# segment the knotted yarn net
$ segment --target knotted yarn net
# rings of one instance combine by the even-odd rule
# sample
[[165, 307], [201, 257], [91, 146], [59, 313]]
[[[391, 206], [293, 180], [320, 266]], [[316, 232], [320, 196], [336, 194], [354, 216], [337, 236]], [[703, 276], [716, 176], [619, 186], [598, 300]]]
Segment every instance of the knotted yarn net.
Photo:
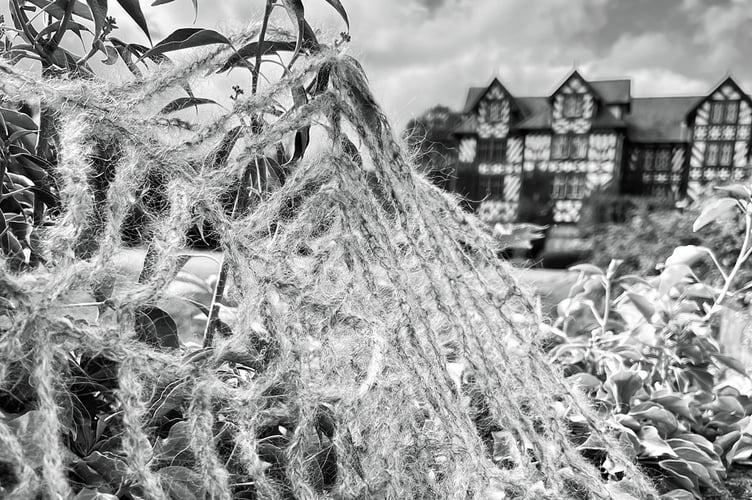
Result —
[[[60, 210], [41, 241], [45, 262], [32, 271], [16, 272], [4, 266], [0, 275], [3, 314], [10, 319], [0, 332], [0, 395], [15, 398], [0, 415], [0, 490], [10, 498], [69, 498], [97, 491], [121, 498], [256, 498], [260, 499], [369, 498], [650, 498], [655, 492], [580, 396], [566, 386], [537, 347], [538, 321], [531, 303], [497, 255], [498, 247], [477, 219], [414, 170], [372, 95], [361, 67], [337, 47], [306, 57], [291, 71], [253, 95], [237, 97], [231, 110], [192, 130], [173, 120], [154, 118], [155, 103], [168, 92], [221, 67], [230, 53], [224, 46], [175, 66], [158, 68], [136, 82], [113, 84], [98, 80], [63, 79], [41, 81], [3, 65], [0, 91], [14, 99], [37, 96], [58, 115]], [[228, 266], [227, 299], [238, 311], [205, 346], [164, 346], [144, 336], [144, 319], [158, 321], [151, 313], [185, 260], [186, 234], [195, 226], [213, 228]], [[119, 272], [112, 260], [123, 248], [123, 231], [134, 209], [142, 210], [148, 272], [108, 295], [97, 320], [75, 318], [68, 298], [77, 292], [98, 296]], [[307, 126], [320, 147], [303, 154], [277, 188], [256, 195], [247, 211], [231, 214], [224, 199], [254, 164], [252, 184], [261, 182], [280, 141]], [[618, 477], [607, 477], [576, 450], [567, 421], [572, 416], [585, 424], [622, 472]], [[329, 81], [304, 103], [258, 127], [254, 119], [309, 80], [324, 73]], [[144, 185], [161, 178], [162, 203], [146, 203]], [[228, 135], [241, 153], [225, 157]]]

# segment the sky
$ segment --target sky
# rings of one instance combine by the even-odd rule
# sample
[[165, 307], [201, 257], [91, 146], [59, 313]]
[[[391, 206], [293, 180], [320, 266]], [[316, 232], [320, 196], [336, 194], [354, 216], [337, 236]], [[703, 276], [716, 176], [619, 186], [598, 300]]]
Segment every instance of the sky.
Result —
[[[704, 94], [730, 71], [748, 92], [752, 87], [752, 0], [341, 0], [350, 17], [352, 41], [348, 50], [362, 62], [375, 95], [397, 129], [402, 129], [409, 119], [438, 103], [460, 110], [469, 87], [487, 85], [496, 75], [513, 95], [549, 95], [574, 66], [588, 79], [631, 77], [634, 96]], [[259, 19], [263, 0], [198, 0], [199, 9], [196, 25], [220, 30], [239, 27]], [[155, 43], [175, 29], [193, 25], [194, 14], [191, 0], [178, 0], [154, 8], [142, 1]], [[333, 41], [346, 26], [325, 0], [303, 0], [311, 25], [322, 30], [321, 41]], [[110, 11], [119, 21], [119, 37], [144, 42], [143, 36], [115, 5]]]

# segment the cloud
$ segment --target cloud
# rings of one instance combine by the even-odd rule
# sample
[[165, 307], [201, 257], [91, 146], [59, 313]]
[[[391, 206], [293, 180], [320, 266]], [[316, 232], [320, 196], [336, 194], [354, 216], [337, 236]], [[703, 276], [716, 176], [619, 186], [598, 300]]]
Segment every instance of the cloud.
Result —
[[[487, 84], [495, 74], [516, 95], [544, 95], [551, 92], [575, 63], [589, 77], [632, 77], [636, 94], [705, 93], [730, 69], [743, 84], [752, 82], [752, 66], [748, 70], [752, 33], [747, 28], [752, 20], [752, 11], [745, 0], [548, 0], [544, 3], [527, 0], [342, 0], [350, 18], [352, 42], [349, 50], [362, 61], [377, 98], [399, 130], [410, 118], [439, 102], [459, 109], [462, 104], [468, 87]], [[235, 0], [214, 1], [199, 0], [198, 26], [223, 29], [241, 27], [260, 18], [263, 1]], [[177, 28], [192, 25], [194, 14], [190, 0], [179, 0], [157, 7], [142, 5], [157, 41]], [[325, 0], [303, 0], [311, 25], [322, 29], [322, 41], [332, 42], [345, 27], [338, 15]], [[135, 26], [127, 20], [115, 2], [110, 2], [121, 27], [120, 38], [145, 42]], [[281, 8], [275, 15], [281, 23], [287, 20]]]

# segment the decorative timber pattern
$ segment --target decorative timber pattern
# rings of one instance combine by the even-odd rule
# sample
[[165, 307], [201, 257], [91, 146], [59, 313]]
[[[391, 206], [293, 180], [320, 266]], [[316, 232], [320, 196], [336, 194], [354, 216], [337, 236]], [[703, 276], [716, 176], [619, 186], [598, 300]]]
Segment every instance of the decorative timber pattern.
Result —
[[583, 205], [592, 192], [606, 192], [645, 196], [663, 196], [678, 200], [704, 184], [726, 182], [749, 176], [750, 140], [752, 136], [752, 100], [730, 76], [705, 95], [670, 98], [632, 98], [630, 80], [587, 81], [574, 70], [550, 96], [516, 98], [496, 79], [486, 88], [471, 89], [465, 111], [467, 120], [458, 132], [460, 165], [475, 176], [475, 205], [481, 218], [489, 222], [527, 221], [548, 224], [569, 224], [578, 222]]
[[689, 185], [693, 192], [706, 183], [727, 182], [740, 179], [748, 174], [750, 130], [752, 126], [752, 109], [748, 98], [739, 88], [732, 79], [727, 79], [698, 106], [695, 113], [689, 164]]
[[590, 93], [584, 80], [575, 72], [558, 91], [554, 96], [552, 122], [553, 133], [561, 134], [568, 133], [583, 134], [589, 131], [595, 108], [594, 96]]

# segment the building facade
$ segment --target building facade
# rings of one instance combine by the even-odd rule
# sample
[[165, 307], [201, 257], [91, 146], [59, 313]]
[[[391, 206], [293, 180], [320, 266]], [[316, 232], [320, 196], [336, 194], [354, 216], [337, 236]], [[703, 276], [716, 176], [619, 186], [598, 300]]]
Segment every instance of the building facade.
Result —
[[497, 78], [487, 86], [469, 90], [461, 124], [455, 131], [459, 141], [459, 156], [455, 187], [477, 211], [481, 218], [490, 222], [524, 221], [555, 226], [571, 225], [579, 220], [585, 198], [594, 192], [683, 198], [696, 187], [709, 183], [728, 182], [746, 177], [748, 173], [752, 119], [752, 101], [730, 75], [703, 96], [661, 97], [632, 97], [630, 79], [588, 81], [577, 71], [573, 71], [549, 97], [514, 97]]

